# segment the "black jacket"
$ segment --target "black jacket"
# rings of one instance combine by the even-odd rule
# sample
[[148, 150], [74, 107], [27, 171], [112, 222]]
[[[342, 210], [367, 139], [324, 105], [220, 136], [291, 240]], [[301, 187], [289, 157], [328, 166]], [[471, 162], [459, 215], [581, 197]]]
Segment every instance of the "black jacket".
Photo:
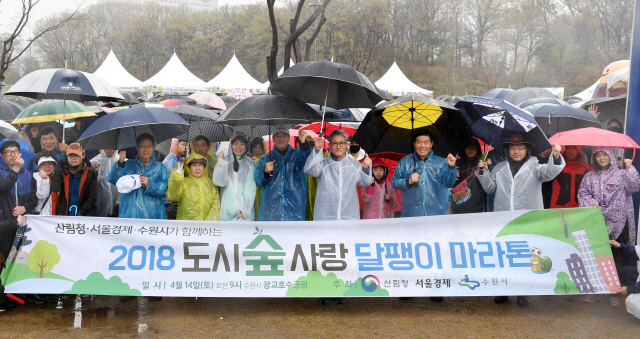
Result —
[[[90, 164], [85, 160], [86, 166], [83, 171], [75, 174], [81, 181], [80, 185], [79, 200], [77, 214], [85, 216], [97, 216], [97, 210], [95, 205], [97, 200], [97, 190], [98, 176], [97, 172], [92, 169]], [[68, 170], [69, 165], [66, 158], [59, 161], [59, 163], [51, 184], [51, 192], [58, 193], [57, 202], [55, 202], [55, 215], [66, 215], [69, 208], [68, 203], [68, 193], [67, 191], [71, 174]]]

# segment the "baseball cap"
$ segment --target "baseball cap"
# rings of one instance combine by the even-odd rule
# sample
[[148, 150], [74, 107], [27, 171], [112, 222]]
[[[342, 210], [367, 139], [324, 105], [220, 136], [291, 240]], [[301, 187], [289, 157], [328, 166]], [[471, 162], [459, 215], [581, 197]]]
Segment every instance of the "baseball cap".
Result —
[[117, 181], [116, 185], [118, 192], [124, 194], [129, 193], [134, 190], [142, 187], [140, 179], [140, 175], [136, 174], [131, 175], [126, 175], [122, 177]]
[[69, 145], [68, 145], [66, 153], [67, 157], [70, 154], [75, 154], [79, 156], [82, 156], [84, 152], [81, 145], [80, 144], [76, 142], [77, 143], [72, 143]]
[[290, 126], [288, 125], [277, 125], [272, 128], [272, 135], [274, 135], [278, 133], [279, 132], [283, 132], [288, 135], [290, 135], [289, 128], [290, 130]]

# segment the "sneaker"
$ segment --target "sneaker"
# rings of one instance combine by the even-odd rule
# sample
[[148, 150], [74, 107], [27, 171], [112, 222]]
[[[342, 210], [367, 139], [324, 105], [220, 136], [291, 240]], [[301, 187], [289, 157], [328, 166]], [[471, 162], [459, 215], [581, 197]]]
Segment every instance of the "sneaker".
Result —
[[322, 303], [329, 303], [330, 301], [330, 299], [328, 298], [319, 298], [319, 302]]
[[344, 304], [346, 301], [346, 299], [344, 298], [335, 298], [334, 300], [336, 304]]
[[609, 297], [609, 305], [613, 307], [620, 307], [621, 305], [621, 303], [619, 298], [617, 295], [613, 295]]
[[527, 306], [529, 305], [528, 298], [527, 296], [518, 296], [517, 299], [517, 305], [522, 307]]
[[583, 302], [592, 303], [596, 302], [596, 301], [598, 297], [596, 294], [588, 294], [588, 295], [584, 297]]
[[497, 304], [501, 304], [506, 302], [507, 300], [508, 302], [508, 296], [497, 296], [494, 298], [494, 302]]

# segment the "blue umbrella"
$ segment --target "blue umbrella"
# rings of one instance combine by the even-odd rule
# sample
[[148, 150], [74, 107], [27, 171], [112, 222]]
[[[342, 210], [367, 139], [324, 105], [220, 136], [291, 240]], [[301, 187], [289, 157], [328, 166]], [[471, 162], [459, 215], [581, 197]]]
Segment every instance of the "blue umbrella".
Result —
[[502, 99], [508, 94], [513, 91], [512, 89], [504, 88], [495, 88], [491, 90], [490, 90], [482, 95], [482, 97], [484, 97], [496, 99]]
[[171, 138], [179, 136], [188, 132], [189, 123], [177, 115], [165, 109], [159, 108], [149, 108], [142, 105], [128, 109], [124, 109], [111, 114], [105, 115], [97, 120], [83, 132], [78, 141], [85, 149], [113, 149], [120, 150], [136, 146], [136, 138], [145, 133], [151, 134], [155, 138], [156, 144]]
[[540, 128], [544, 131], [547, 136], [551, 136], [559, 132], [567, 131], [580, 128], [585, 128], [590, 127], [601, 128], [601, 124], [599, 120], [592, 115], [587, 110], [566, 105], [561, 106], [553, 105], [546, 105], [537, 109], [533, 114]]
[[524, 140], [534, 144], [534, 152], [531, 154], [538, 154], [550, 148], [551, 146], [547, 138], [538, 125], [533, 115], [503, 100], [492, 99], [480, 97], [466, 97], [459, 101], [455, 106], [459, 109], [477, 137], [489, 144], [497, 150], [502, 150], [502, 142], [509, 142], [511, 136], [515, 134], [523, 134]]

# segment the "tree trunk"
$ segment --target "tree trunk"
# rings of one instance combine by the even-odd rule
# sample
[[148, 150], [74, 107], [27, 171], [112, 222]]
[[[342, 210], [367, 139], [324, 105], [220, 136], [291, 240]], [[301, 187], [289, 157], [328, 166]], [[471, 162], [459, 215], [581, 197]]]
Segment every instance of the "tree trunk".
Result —
[[266, 57], [267, 74], [270, 85], [278, 78], [277, 72], [277, 68], [276, 63], [278, 51], [278, 40], [277, 27], [274, 10], [274, 6], [275, 0], [267, 0], [268, 9], [271, 27], [272, 33], [272, 44], [271, 48], [270, 55]]
[[311, 37], [306, 41], [305, 52], [304, 60], [309, 62], [310, 58], [310, 52], [311, 48], [321, 29], [323, 25], [326, 21], [325, 12], [323, 11], [321, 15], [320, 21], [316, 27]]

